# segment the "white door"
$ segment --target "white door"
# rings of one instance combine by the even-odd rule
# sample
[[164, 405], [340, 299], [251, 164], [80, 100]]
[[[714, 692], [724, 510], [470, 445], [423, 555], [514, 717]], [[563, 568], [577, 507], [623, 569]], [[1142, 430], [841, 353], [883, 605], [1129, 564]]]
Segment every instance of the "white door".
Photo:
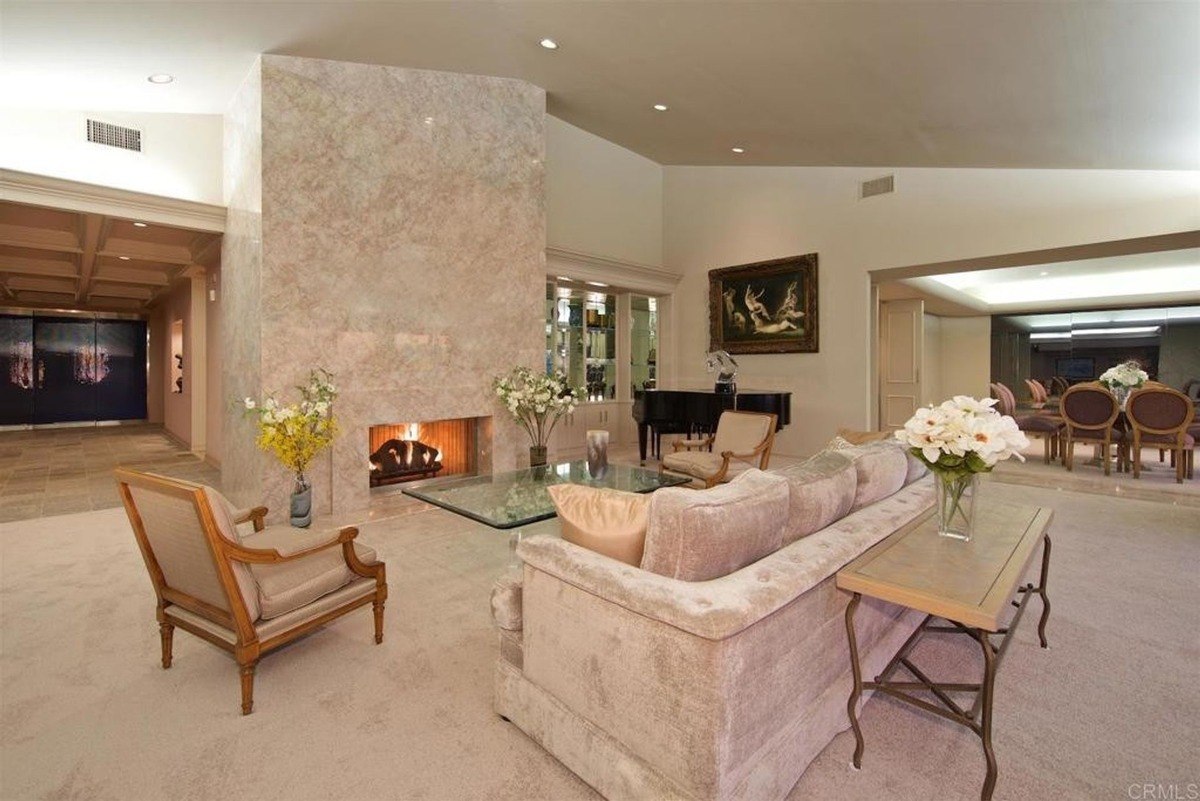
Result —
[[923, 395], [921, 381], [924, 341], [923, 300], [918, 300], [883, 301], [880, 305], [879, 337], [880, 401], [880, 426], [884, 431], [902, 427], [918, 408]]

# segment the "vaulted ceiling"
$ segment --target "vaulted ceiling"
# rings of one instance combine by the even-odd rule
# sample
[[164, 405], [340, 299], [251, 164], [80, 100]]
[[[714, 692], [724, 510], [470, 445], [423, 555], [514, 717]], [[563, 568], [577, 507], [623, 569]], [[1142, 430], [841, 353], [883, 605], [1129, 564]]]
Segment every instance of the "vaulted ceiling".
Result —
[[173, 281], [194, 269], [219, 263], [221, 235], [104, 216], [0, 201], [0, 305], [100, 311], [144, 312], [169, 289]]
[[[0, 35], [0, 102], [14, 106], [221, 114], [259, 52], [522, 78], [547, 89], [549, 113], [664, 164], [1173, 169], [1200, 169], [1200, 3], [1190, 0], [1156, 2], [1043, 0], [1024, 2], [845, 2], [211, 2], [58, 2], [5, 0]], [[153, 72], [176, 76], [166, 87], [146, 82]], [[557, 51], [538, 47], [543, 36], [558, 41]]]

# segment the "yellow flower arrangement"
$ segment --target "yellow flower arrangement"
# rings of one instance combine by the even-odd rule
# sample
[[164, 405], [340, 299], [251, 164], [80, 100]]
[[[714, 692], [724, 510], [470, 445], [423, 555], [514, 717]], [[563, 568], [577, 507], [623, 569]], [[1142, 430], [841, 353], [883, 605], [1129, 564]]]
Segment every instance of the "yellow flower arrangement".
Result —
[[337, 390], [331, 381], [332, 375], [326, 370], [319, 368], [310, 372], [309, 385], [298, 388], [301, 394], [299, 403], [283, 406], [272, 396], [268, 395], [260, 405], [250, 398], [244, 400], [245, 409], [258, 415], [259, 432], [255, 442], [261, 449], [273, 454], [282, 464], [296, 473], [296, 492], [302, 492], [310, 486], [304, 472], [316, 455], [331, 444], [337, 433], [337, 424], [331, 412]]

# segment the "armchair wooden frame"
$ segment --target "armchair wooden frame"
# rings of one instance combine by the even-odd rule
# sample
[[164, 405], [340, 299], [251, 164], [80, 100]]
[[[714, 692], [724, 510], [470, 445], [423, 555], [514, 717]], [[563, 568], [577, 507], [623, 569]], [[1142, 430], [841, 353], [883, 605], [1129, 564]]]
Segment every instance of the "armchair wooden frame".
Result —
[[[714, 487], [726, 479], [731, 463], [735, 460], [750, 462], [757, 459], [756, 468], [765, 470], [768, 466], [776, 431], [777, 415], [770, 413], [744, 412], [734, 412], [740, 414], [760, 414], [764, 417], [769, 417], [768, 433], [762, 442], [750, 452], [738, 455], [732, 451], [721, 452], [722, 464], [714, 475], [704, 480], [706, 489]], [[676, 440], [673, 444], [673, 452], [711, 449], [716, 437], [716, 431], [701, 439], [692, 439]], [[660, 462], [659, 473], [667, 471]]]
[[[1065, 425], [1062, 436], [1062, 461], [1068, 471], [1073, 471], [1074, 459], [1075, 431], [1103, 431], [1103, 440], [1087, 440], [1100, 447], [1100, 457], [1106, 477], [1111, 475], [1110, 450], [1113, 443], [1113, 427], [1120, 414], [1120, 405], [1113, 394], [1097, 382], [1071, 385], [1062, 395], [1060, 406], [1060, 413]], [[1113, 401], [1111, 414], [1105, 422], [1093, 425], [1084, 425], [1072, 420], [1067, 413], [1068, 397], [1081, 391], [1096, 391], [1106, 393], [1111, 396]], [[1123, 446], [1117, 443], [1118, 473], [1124, 470], [1126, 456]]]
[[[352, 544], [359, 531], [354, 527], [343, 527], [329, 541], [286, 556], [277, 550], [244, 548], [221, 535], [205, 489], [130, 470], [118, 468], [115, 472], [120, 494], [156, 593], [163, 669], [171, 668], [174, 629], [178, 627], [231, 653], [239, 667], [241, 683], [241, 707], [243, 716], [251, 713], [253, 706], [253, 683], [257, 663], [262, 656], [353, 610], [371, 603], [373, 607], [375, 644], [383, 641], [384, 608], [387, 597], [386, 569], [384, 563], [366, 564], [357, 557]], [[357, 576], [375, 579], [375, 593], [358, 598], [260, 642], [234, 574], [233, 563], [252, 564], [279, 564], [296, 561], [334, 547], [340, 547], [347, 566]], [[199, 521], [230, 611], [226, 611], [168, 585], [153, 550], [129, 487], [142, 488], [191, 502]], [[173, 607], [179, 607], [233, 632], [236, 640], [231, 642], [173, 613]], [[252, 521], [256, 532], [264, 529], [267, 507], [255, 507], [234, 520], [235, 525]]]
[[[1126, 414], [1131, 435], [1131, 460], [1134, 479], [1140, 478], [1141, 466], [1141, 438], [1143, 434], [1175, 436], [1175, 443], [1169, 445], [1154, 443], [1158, 448], [1161, 462], [1164, 451], [1170, 451], [1176, 474], [1176, 483], [1182, 483], [1185, 476], [1190, 480], [1194, 473], [1194, 449], [1186, 447], [1185, 438], [1196, 414], [1196, 410], [1188, 396], [1181, 392], [1160, 383], [1147, 381], [1142, 387], [1131, 392], [1126, 402]], [[1136, 398], [1148, 393], [1157, 393], [1177, 396], [1187, 410], [1185, 417], [1179, 426], [1166, 429], [1153, 428], [1139, 422], [1134, 412]]]

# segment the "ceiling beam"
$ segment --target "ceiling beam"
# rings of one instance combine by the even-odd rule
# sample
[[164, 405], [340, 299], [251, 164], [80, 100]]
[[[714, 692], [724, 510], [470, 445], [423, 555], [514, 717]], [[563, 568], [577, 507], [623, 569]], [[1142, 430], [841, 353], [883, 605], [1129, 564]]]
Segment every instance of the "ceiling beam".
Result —
[[103, 245], [110, 223], [108, 218], [95, 214], [84, 214], [80, 216], [79, 237], [79, 244], [81, 251], [79, 280], [75, 298], [78, 303], [88, 297], [97, 255]]
[[0, 253], [0, 274], [16, 274], [49, 277], [64, 277], [75, 278], [77, 274], [77, 268], [75, 264], [66, 261], [47, 259], [38, 259], [20, 256], [8, 256]]
[[168, 264], [188, 265], [194, 261], [189, 247], [117, 238], [112, 238], [104, 243], [99, 255], [117, 258], [121, 256], [127, 256], [135, 260]]
[[0, 224], [0, 245], [70, 253], [77, 253], [81, 250], [76, 237], [72, 232], [53, 229], [41, 229], [9, 224]]
[[97, 266], [93, 274], [93, 282], [122, 283], [160, 287], [167, 287], [170, 283], [170, 277], [166, 272], [155, 270], [138, 269], [107, 266]]
[[148, 301], [152, 299], [155, 293], [152, 289], [146, 287], [117, 284], [112, 285], [102, 284], [95, 284], [90, 292], [88, 300], [99, 297], [110, 298], [126, 298], [137, 299], [141, 301]]
[[76, 287], [74, 279], [56, 278], [14, 277], [7, 280], [7, 284], [10, 289], [18, 291], [38, 291], [67, 294], [74, 294]]

